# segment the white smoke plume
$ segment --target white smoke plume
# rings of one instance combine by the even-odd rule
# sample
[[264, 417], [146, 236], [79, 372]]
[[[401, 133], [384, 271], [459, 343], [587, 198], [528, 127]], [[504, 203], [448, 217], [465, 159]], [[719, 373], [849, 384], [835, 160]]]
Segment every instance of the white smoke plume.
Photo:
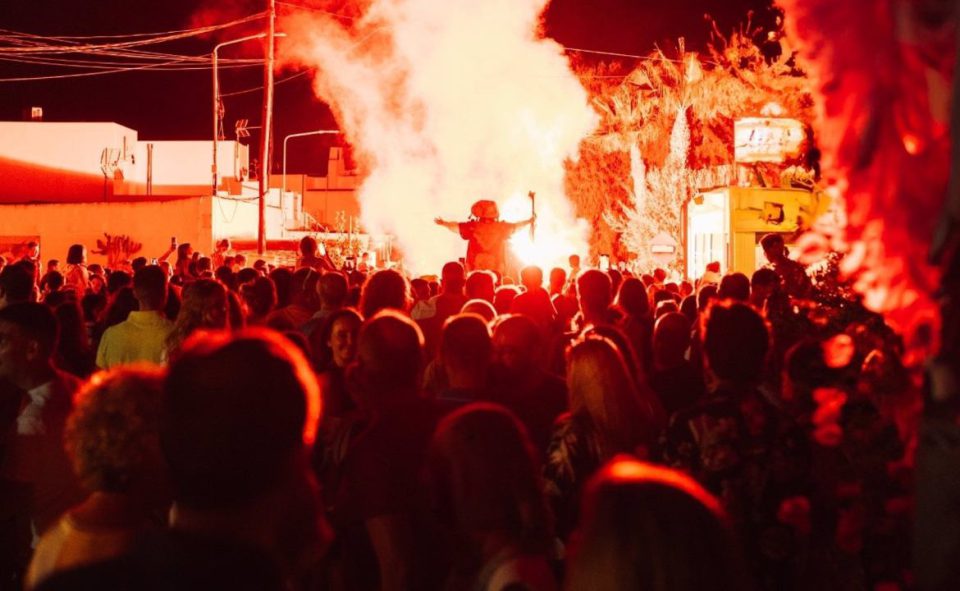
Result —
[[517, 221], [530, 217], [529, 191], [535, 191], [538, 220], [534, 244], [525, 230], [514, 236], [513, 247], [522, 260], [546, 266], [556, 264], [575, 252], [586, 254], [586, 224], [575, 218], [564, 192], [564, 160], [577, 158], [579, 141], [596, 127], [597, 119], [559, 44], [540, 35], [541, 17], [550, 0], [372, 0], [364, 7], [357, 7], [360, 17], [352, 21], [317, 13], [286, 17], [281, 24], [288, 35], [279, 48], [286, 62], [316, 68], [314, 88], [321, 99], [332, 105], [350, 142], [356, 147], [367, 174], [360, 190], [363, 223], [369, 232], [395, 234], [405, 257], [406, 266], [416, 272], [436, 272], [444, 262], [462, 256], [466, 246], [458, 236], [432, 223], [435, 217], [465, 221], [474, 200], [491, 199], [499, 203], [502, 220]]

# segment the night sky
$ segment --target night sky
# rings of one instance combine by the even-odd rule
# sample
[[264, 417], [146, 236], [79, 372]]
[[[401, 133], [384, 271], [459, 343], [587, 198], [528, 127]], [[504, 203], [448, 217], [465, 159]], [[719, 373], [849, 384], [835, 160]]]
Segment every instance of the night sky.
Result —
[[[132, 72], [66, 80], [0, 83], [0, 120], [19, 120], [24, 108], [42, 105], [46, 121], [114, 121], [137, 130], [142, 139], [202, 139], [210, 135], [210, 74], [208, 70], [188, 72]], [[656, 44], [671, 48], [682, 35], [689, 49], [701, 48], [708, 38], [710, 27], [703, 15], [710, 14], [725, 33], [745, 21], [749, 10], [755, 11], [754, 22], [770, 20], [772, 12], [769, 0], [554, 0], [546, 15], [546, 33], [566, 46], [632, 54], [647, 54]], [[230, 9], [229, 15], [217, 15], [218, 4], [212, 0], [2, 0], [0, 28], [42, 35], [106, 35], [165, 31], [195, 27], [198, 21], [217, 22], [256, 12], [263, 5], [256, 0], [221, 2]], [[275, 136], [335, 125], [329, 111], [313, 97], [308, 76], [276, 86]], [[242, 116], [258, 122], [261, 97], [260, 92], [225, 99], [227, 135], [232, 135], [233, 121]], [[324, 138], [308, 138], [291, 162], [291, 170], [306, 167], [308, 172], [319, 173], [326, 167], [319, 156]], [[252, 69], [220, 72], [223, 93], [255, 87], [262, 83], [262, 70]], [[45, 66], [11, 64], [0, 61], [0, 78], [64, 73], [68, 70]], [[151, 47], [188, 54], [207, 54], [219, 39], [209, 38]], [[293, 3], [325, 6], [321, 0], [289, 0]], [[235, 30], [227, 30], [223, 40], [241, 35]]]

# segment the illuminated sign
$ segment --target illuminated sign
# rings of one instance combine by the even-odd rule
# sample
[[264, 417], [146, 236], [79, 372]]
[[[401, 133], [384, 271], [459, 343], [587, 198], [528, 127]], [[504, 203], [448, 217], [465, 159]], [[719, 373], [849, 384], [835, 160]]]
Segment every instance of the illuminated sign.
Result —
[[785, 118], [768, 118], [756, 117], [739, 119], [734, 122], [735, 161], [739, 163], [750, 163], [759, 162], [782, 163], [788, 157], [799, 153], [805, 139], [805, 131], [802, 123], [798, 120]]

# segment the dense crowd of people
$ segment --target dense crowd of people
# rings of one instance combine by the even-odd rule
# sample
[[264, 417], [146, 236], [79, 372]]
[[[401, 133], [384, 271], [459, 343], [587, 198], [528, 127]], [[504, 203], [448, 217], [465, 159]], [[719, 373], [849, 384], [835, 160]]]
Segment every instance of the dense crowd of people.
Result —
[[516, 279], [447, 262], [436, 277], [409, 278], [393, 269], [338, 269], [311, 238], [304, 239], [296, 269], [248, 261], [221, 243], [209, 258], [179, 244], [171, 262], [138, 259], [120, 270], [87, 263], [83, 245], [71, 247], [65, 268], [27, 256], [0, 269], [0, 498], [0, 588], [50, 589], [372, 589], [529, 590], [890, 589], [910, 587], [908, 531], [917, 402], [897, 335], [830, 278], [813, 281], [787, 253], [779, 235], [762, 241], [769, 263], [749, 277], [710, 266], [698, 281], [673, 281], [662, 268], [644, 274], [582, 267], [575, 254], [567, 268], [524, 268]]

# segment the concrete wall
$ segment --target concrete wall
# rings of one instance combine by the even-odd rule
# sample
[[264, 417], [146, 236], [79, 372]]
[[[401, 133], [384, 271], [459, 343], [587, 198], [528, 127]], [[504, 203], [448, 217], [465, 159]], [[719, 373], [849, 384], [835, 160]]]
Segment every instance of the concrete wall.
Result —
[[18, 122], [0, 122], [0, 157], [28, 162], [40, 167], [49, 167], [65, 171], [102, 177], [101, 162], [104, 150], [108, 150], [111, 161], [115, 161], [126, 176], [132, 165], [131, 160], [137, 145], [138, 132], [115, 123], [99, 122]]
[[[153, 144], [152, 173], [152, 194], [178, 197], [210, 194], [212, 181], [212, 141], [158, 141], [138, 140], [138, 132], [114, 123], [59, 123], [31, 122], [0, 122], [0, 202], [14, 203], [99, 201], [113, 199], [126, 200], [147, 195], [148, 159], [148, 144]], [[238, 187], [238, 179], [246, 179], [249, 167], [249, 149], [235, 141], [221, 141], [218, 145], [218, 175], [222, 181], [221, 189], [233, 194]]]
[[[210, 187], [212, 178], [212, 141], [158, 141], [142, 140], [136, 146], [136, 168], [133, 176], [128, 178], [139, 183], [145, 183], [147, 176], [147, 144], [153, 144], [152, 180], [154, 187], [165, 185], [198, 185]], [[218, 145], [218, 177], [223, 178], [239, 178], [247, 176], [246, 172], [249, 168], [247, 147], [233, 141], [220, 141]]]
[[199, 250], [209, 252], [213, 244], [211, 205], [211, 197], [202, 197], [161, 202], [155, 201], [114, 203], [0, 205], [0, 236], [40, 236], [41, 255], [44, 262], [52, 258], [64, 261], [70, 244], [81, 243], [88, 247], [89, 262], [106, 263], [106, 257], [92, 254], [98, 239], [104, 240], [104, 233], [127, 236], [143, 245], [142, 251], [133, 256], [159, 257], [169, 248], [171, 236], [176, 236], [180, 243], [189, 242]]

